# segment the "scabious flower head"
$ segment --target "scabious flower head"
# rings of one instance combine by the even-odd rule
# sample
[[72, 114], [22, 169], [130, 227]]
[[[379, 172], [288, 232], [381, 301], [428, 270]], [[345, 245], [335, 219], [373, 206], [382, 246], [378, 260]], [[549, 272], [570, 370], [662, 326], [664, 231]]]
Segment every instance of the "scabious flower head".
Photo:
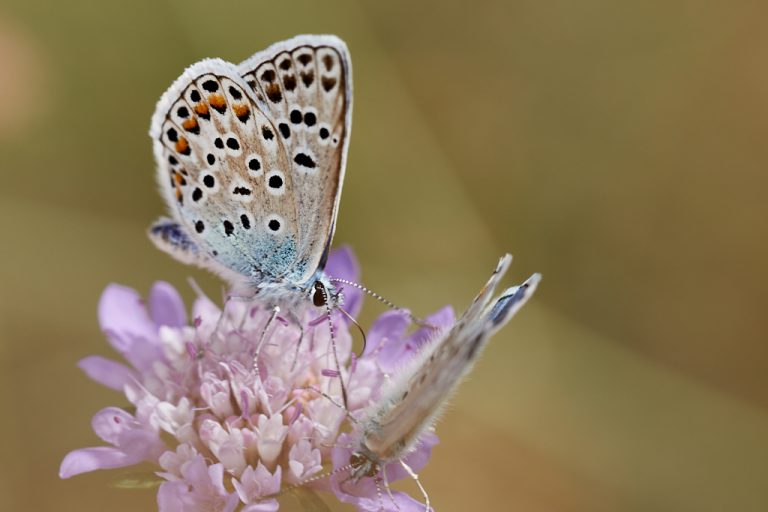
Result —
[[[61, 463], [60, 476], [66, 478], [89, 471], [130, 466], [145, 461], [156, 464], [161, 483], [157, 497], [160, 512], [223, 511], [265, 512], [279, 510], [278, 495], [292, 485], [333, 492], [342, 501], [352, 503], [363, 511], [423, 509], [423, 505], [402, 492], [382, 499], [371, 477], [355, 482], [343, 473], [355, 441], [354, 417], [370, 404], [377, 402], [388, 374], [409, 359], [430, 334], [427, 328], [408, 334], [409, 316], [395, 310], [382, 314], [369, 329], [367, 351], [358, 359], [352, 352], [352, 340], [347, 319], [338, 310], [332, 314], [340, 370], [335, 365], [327, 321], [315, 308], [299, 316], [304, 334], [294, 321], [279, 317], [267, 326], [272, 310], [254, 302], [229, 302], [224, 313], [208, 298], [200, 295], [193, 305], [191, 323], [177, 291], [167, 283], [155, 283], [146, 302], [132, 289], [112, 284], [104, 291], [99, 306], [99, 321], [111, 345], [129, 364], [91, 355], [78, 364], [95, 381], [124, 393], [132, 408], [109, 407], [96, 413], [92, 421], [93, 431], [110, 446], [84, 448], [69, 453]], [[344, 248], [331, 254], [326, 270], [329, 275], [354, 281], [359, 276], [353, 253]], [[437, 439], [431, 432], [405, 460], [417, 470], [425, 464]], [[358, 313], [363, 299], [358, 289], [344, 288], [345, 308], [353, 316]], [[442, 327], [453, 323], [453, 312], [447, 307], [427, 319], [430, 324]], [[390, 482], [407, 476], [395, 463], [386, 470]], [[348, 387], [347, 410], [339, 405], [342, 401], [339, 373]], [[263, 335], [262, 343], [256, 372], [253, 359]], [[332, 477], [322, 477], [336, 468]]]

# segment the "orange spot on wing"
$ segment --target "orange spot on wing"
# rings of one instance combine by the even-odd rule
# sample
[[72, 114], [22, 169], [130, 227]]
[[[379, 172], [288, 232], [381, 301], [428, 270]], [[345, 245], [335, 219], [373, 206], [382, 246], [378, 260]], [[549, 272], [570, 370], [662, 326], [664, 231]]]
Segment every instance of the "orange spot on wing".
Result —
[[206, 104], [201, 102], [197, 104], [194, 108], [195, 111], [198, 115], [203, 116], [207, 116], [209, 113], [209, 109], [207, 105]]
[[210, 105], [214, 108], [220, 109], [225, 106], [226, 102], [224, 96], [220, 94], [211, 94], [208, 99]]
[[245, 104], [238, 104], [233, 107], [234, 112], [237, 117], [240, 117], [245, 115], [250, 112], [249, 111], [249, 107]]
[[196, 119], [195, 118], [191, 118], [186, 120], [182, 123], [182, 127], [186, 130], [189, 131], [193, 131], [198, 127], [198, 123]]
[[[174, 173], [174, 179], [177, 185], [180, 186], [184, 180], [183, 176], [180, 174], [178, 174]], [[177, 193], [181, 191], [178, 188], [177, 187]]]
[[183, 137], [181, 137], [176, 143], [175, 147], [177, 152], [181, 153], [182, 154], [188, 154], [189, 150], [189, 145], [187, 140]]

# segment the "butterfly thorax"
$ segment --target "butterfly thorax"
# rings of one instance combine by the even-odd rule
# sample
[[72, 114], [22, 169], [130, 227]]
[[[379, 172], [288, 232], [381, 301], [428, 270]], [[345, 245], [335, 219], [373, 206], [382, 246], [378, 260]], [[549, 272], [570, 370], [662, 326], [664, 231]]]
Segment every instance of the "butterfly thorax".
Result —
[[252, 291], [252, 297], [265, 303], [287, 309], [296, 313], [300, 313], [310, 307], [335, 309], [343, 303], [343, 296], [324, 273], [318, 270], [311, 279], [301, 285], [297, 285], [282, 281], [263, 281], [246, 284]]

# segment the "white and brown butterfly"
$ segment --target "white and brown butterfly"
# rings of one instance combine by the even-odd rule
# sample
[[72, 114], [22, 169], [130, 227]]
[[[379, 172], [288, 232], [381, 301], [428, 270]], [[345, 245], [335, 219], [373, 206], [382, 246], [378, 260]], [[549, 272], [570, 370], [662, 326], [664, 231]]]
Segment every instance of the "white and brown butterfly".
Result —
[[218, 59], [205, 59], [189, 67], [160, 98], [151, 125], [158, 182], [172, 217], [159, 219], [149, 230], [150, 239], [161, 249], [180, 261], [211, 270], [230, 282], [236, 295], [256, 298], [270, 305], [299, 309], [305, 305], [334, 306], [340, 295], [324, 270], [335, 227], [344, 174], [351, 127], [352, 98], [351, 65], [346, 44], [337, 37], [326, 35], [302, 35], [273, 45], [237, 65]]
[[494, 290], [508, 268], [512, 256], [504, 255], [490, 279], [452, 328], [437, 335], [401, 368], [394, 373], [380, 399], [369, 406], [355, 422], [357, 439], [349, 463], [353, 480], [387, 474], [381, 470], [389, 463], [399, 463], [416, 480], [426, 499], [426, 509], [429, 510], [429, 500], [415, 473], [403, 460], [414, 448], [423, 434], [430, 429], [465, 375], [469, 372], [493, 334], [506, 324], [533, 294], [541, 277], [536, 273], [522, 284], [509, 288], [493, 299]]

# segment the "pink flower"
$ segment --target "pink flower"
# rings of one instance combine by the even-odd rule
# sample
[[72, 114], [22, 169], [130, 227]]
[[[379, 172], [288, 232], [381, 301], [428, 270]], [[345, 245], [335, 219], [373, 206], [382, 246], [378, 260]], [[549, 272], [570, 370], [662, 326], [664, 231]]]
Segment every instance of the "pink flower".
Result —
[[[111, 284], [103, 293], [99, 306], [99, 320], [109, 342], [128, 364], [91, 355], [78, 364], [90, 378], [112, 389], [122, 391], [135, 413], [111, 406], [94, 415], [92, 429], [108, 446], [85, 448], [68, 453], [60, 466], [62, 479], [93, 470], [126, 467], [146, 460], [155, 464], [162, 482], [157, 495], [160, 512], [223, 511], [268, 512], [280, 508], [276, 498], [287, 486], [305, 485], [335, 493], [341, 501], [353, 503], [361, 510], [397, 509], [405, 511], [418, 502], [403, 493], [393, 492], [394, 502], [380, 499], [371, 477], [353, 483], [338, 473], [328, 477], [329, 468], [349, 465], [354, 433], [354, 417], [378, 399], [388, 373], [408, 359], [430, 334], [428, 328], [405, 334], [411, 322], [405, 313], [393, 311], [383, 314], [369, 330], [367, 350], [358, 360], [353, 353], [348, 319], [338, 311], [333, 314], [337, 353], [342, 368], [337, 369], [331, 354], [328, 323], [317, 310], [309, 311], [300, 319], [304, 332], [301, 344], [297, 347], [301, 331], [293, 322], [281, 319], [270, 325], [258, 361], [259, 372], [254, 371], [253, 358], [271, 311], [256, 303], [230, 302], [220, 324], [221, 310], [204, 295], [193, 303], [191, 324], [180, 296], [168, 283], [155, 283], [146, 302], [134, 290]], [[329, 275], [354, 281], [358, 278], [357, 262], [349, 249], [332, 252], [326, 270]], [[405, 460], [416, 470], [424, 466], [437, 439], [431, 432]], [[359, 312], [363, 295], [354, 287], [345, 287], [345, 309], [354, 316]], [[451, 309], [444, 309], [427, 319], [441, 328], [454, 322]], [[391, 464], [382, 469], [390, 482], [407, 477], [399, 465]], [[349, 391], [347, 411], [339, 406], [342, 401], [339, 377], [343, 378]]]

